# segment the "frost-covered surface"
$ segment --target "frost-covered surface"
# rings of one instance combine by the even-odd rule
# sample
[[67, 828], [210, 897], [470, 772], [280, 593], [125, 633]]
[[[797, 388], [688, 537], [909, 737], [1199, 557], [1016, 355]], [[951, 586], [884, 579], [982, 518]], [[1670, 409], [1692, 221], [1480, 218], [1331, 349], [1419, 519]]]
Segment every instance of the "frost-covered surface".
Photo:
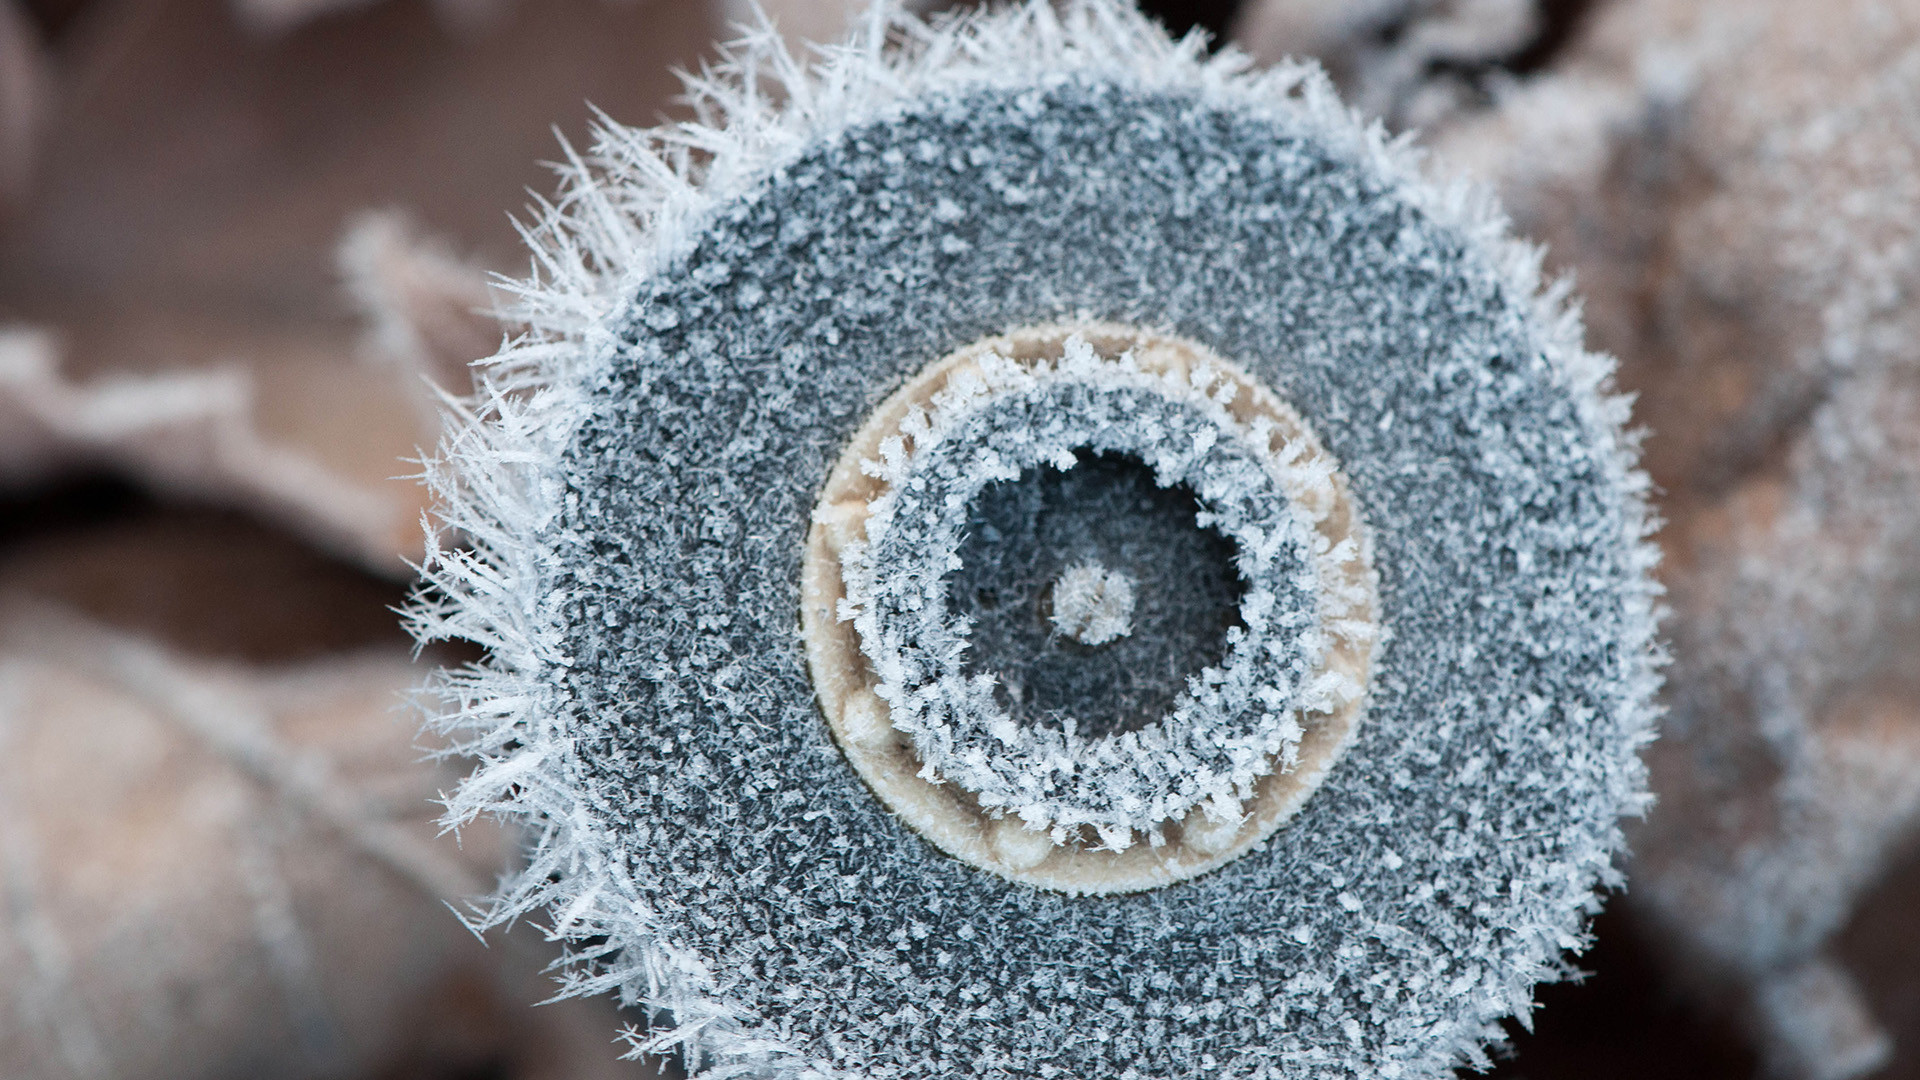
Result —
[[[959, 783], [990, 811], [1011, 813], [1064, 844], [1070, 831], [1088, 825], [1115, 851], [1204, 805], [1213, 819], [1236, 820], [1260, 777], [1295, 765], [1305, 723], [1345, 708], [1364, 691], [1350, 675], [1326, 668], [1326, 655], [1338, 644], [1366, 654], [1378, 643], [1366, 588], [1347, 580], [1346, 563], [1360, 555], [1364, 533], [1331, 545], [1316, 530], [1333, 505], [1333, 463], [1296, 438], [1270, 453], [1274, 424], [1264, 417], [1243, 427], [1225, 409], [1236, 386], [1198, 368], [1189, 378], [1141, 371], [1130, 352], [1106, 361], [1076, 334], [1058, 363], [1033, 367], [990, 353], [902, 423], [901, 433], [880, 443], [881, 459], [863, 465], [888, 486], [872, 503], [864, 541], [843, 551], [847, 596], [841, 615], [854, 623], [896, 727], [911, 735], [929, 781]], [[1190, 488], [1205, 508], [1197, 521], [1234, 541], [1238, 573], [1247, 586], [1223, 661], [1187, 677], [1187, 689], [1160, 721], [1120, 733], [1084, 734], [1070, 714], [1060, 726], [1020, 723], [995, 700], [993, 672], [967, 673], [968, 626], [948, 610], [949, 581], [971, 509], [982, 489], [1043, 464], [1071, 470], [1079, 453], [1126, 455], [1150, 465], [1160, 486]]]
[[[1134, 13], [1099, 3], [1027, 6], [934, 30], [880, 22], [804, 76], [761, 35], [720, 75], [696, 85], [706, 124], [647, 134], [614, 127], [534, 234], [541, 276], [524, 290], [534, 334], [497, 358], [474, 420], [451, 440], [439, 485], [472, 549], [438, 551], [427, 571], [446, 598], [415, 611], [423, 634], [466, 636], [490, 647], [487, 665], [446, 676], [446, 720], [480, 762], [451, 803], [456, 819], [493, 810], [532, 820], [539, 841], [491, 916], [549, 909], [555, 932], [579, 943], [571, 991], [615, 990], [662, 1013], [642, 1049], [683, 1048], [696, 1071], [870, 1076], [1431, 1076], [1472, 1058], [1579, 942], [1599, 886], [1617, 883], [1618, 817], [1639, 810], [1656, 666], [1641, 484], [1603, 360], [1581, 351], [1577, 322], [1539, 288], [1536, 259], [1471, 191], [1430, 187], [1407, 157], [1352, 121], [1317, 75], [1292, 67], [1251, 75], [1237, 57], [1169, 43]], [[1245, 366], [1295, 404], [1343, 465], [1373, 527], [1385, 620], [1396, 631], [1356, 744], [1296, 819], [1257, 850], [1202, 878], [1131, 896], [1073, 898], [1014, 885], [940, 855], [879, 806], [840, 757], [815, 709], [796, 635], [800, 541], [825, 470], [870, 406], [931, 360], [992, 331], [1078, 315], [1168, 327]]]

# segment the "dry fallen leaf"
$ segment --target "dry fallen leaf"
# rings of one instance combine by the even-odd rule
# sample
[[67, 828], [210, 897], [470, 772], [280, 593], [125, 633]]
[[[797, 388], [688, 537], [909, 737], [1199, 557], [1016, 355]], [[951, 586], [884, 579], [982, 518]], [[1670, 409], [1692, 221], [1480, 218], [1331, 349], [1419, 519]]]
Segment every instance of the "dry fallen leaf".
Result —
[[[0, 13], [0, 174], [30, 178], [0, 196], [0, 497], [24, 513], [1, 528], [0, 817], [0, 1073], [11, 1076], [446, 1075], [468, 1069], [515, 1077], [654, 1075], [655, 1067], [616, 1062], [619, 1017], [606, 1002], [528, 1008], [551, 993], [549, 947], [519, 930], [483, 948], [443, 904], [484, 891], [513, 854], [513, 838], [475, 826], [458, 846], [431, 824], [451, 768], [427, 764], [399, 696], [423, 678], [391, 611], [422, 538], [411, 457], [438, 432], [429, 380], [461, 390], [464, 365], [498, 344], [484, 271], [525, 267], [507, 214], [549, 186], [539, 159], [557, 156], [552, 123], [580, 132], [590, 100], [618, 115], [650, 120], [676, 86], [668, 68], [696, 59], [714, 29], [701, 5], [520, 4], [503, 8], [495, 24], [457, 27], [413, 2], [299, 15], [268, 36], [217, 0], [94, 0], [23, 38], [13, 6]], [[30, 81], [10, 59], [33, 47]]]
[[[422, 762], [400, 700], [421, 676], [402, 648], [266, 667], [199, 661], [16, 595], [0, 604], [0, 876], [7, 902], [1, 907], [0, 1056], [12, 1076], [334, 1075], [394, 1061], [418, 1043], [411, 1026], [447, 987], [464, 983], [516, 1003], [537, 992], [543, 953], [511, 938], [488, 954], [442, 906], [482, 894], [511, 855], [511, 836], [486, 828], [469, 828], [460, 847], [436, 833], [432, 798], [451, 770]], [[610, 1044], [611, 1009], [583, 1003], [512, 1021], [523, 1041], [552, 1041], [565, 1069], [528, 1068], [523, 1075], [623, 1075]], [[468, 1047], [474, 1055], [510, 1057], [522, 1049], [497, 1039]]]

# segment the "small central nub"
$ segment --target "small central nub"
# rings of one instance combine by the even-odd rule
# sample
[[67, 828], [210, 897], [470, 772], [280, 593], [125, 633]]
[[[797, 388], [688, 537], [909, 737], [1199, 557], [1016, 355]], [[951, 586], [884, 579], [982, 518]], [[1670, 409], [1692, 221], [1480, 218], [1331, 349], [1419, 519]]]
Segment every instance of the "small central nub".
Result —
[[1057, 631], [1089, 647], [1102, 645], [1130, 634], [1135, 600], [1134, 582], [1128, 575], [1088, 560], [1063, 570], [1052, 589], [1050, 620]]

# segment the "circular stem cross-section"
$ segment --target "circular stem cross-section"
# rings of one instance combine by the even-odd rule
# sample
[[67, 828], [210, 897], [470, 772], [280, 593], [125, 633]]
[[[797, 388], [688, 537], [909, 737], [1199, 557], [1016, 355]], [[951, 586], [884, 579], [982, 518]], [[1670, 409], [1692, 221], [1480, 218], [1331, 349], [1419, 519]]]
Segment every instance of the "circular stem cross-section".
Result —
[[[1310, 796], [1354, 734], [1381, 635], [1369, 539], [1339, 467], [1295, 411], [1244, 372], [1195, 342], [1113, 324], [1036, 327], [965, 347], [927, 368], [872, 412], [832, 470], [815, 510], [803, 568], [802, 624], [816, 692], [840, 748], [880, 801], [932, 843], [966, 862], [1016, 881], [1079, 894], [1135, 891], [1189, 878], [1235, 858], [1272, 833]], [[1070, 470], [1089, 454], [1096, 460], [1132, 459], [1151, 469], [1153, 483], [1198, 502], [1197, 524], [1227, 539], [1243, 589], [1219, 659], [1190, 672], [1168, 672], [1167, 712], [1131, 725], [1080, 725], [1067, 709], [1057, 724], [1021, 723], [1004, 708], [1003, 674], [967, 666], [972, 618], [949, 609], [949, 583], [968, 558], [992, 557], [992, 536], [968, 535], [970, 510], [987, 490], [1039, 467]], [[1151, 581], [1087, 560], [1063, 567], [1032, 614], [1089, 659], [1152, 627], [1133, 624], [1137, 589], [1179, 587], [1181, 567], [1155, 566]]]

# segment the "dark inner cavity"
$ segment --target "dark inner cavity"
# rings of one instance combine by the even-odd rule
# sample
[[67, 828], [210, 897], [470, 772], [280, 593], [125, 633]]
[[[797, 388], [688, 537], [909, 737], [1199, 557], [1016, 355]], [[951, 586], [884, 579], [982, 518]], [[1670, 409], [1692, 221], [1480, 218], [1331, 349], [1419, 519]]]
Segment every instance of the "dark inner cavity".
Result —
[[[1149, 467], [1134, 458], [1082, 452], [1079, 465], [1065, 472], [1048, 466], [1030, 469], [1017, 480], [990, 484], [974, 500], [959, 551], [962, 565], [948, 578], [950, 614], [973, 622], [965, 671], [996, 675], [998, 703], [1020, 723], [1059, 726], [1071, 715], [1081, 736], [1097, 737], [1146, 727], [1168, 713], [1190, 675], [1224, 660], [1228, 628], [1240, 624], [1239, 607], [1245, 587], [1235, 565], [1233, 541], [1197, 522], [1198, 496], [1184, 484], [1161, 489]], [[1133, 578], [1135, 597], [1131, 634], [1100, 646], [1086, 646], [1057, 632], [1050, 619], [1052, 585], [1066, 568], [1088, 560]]]

